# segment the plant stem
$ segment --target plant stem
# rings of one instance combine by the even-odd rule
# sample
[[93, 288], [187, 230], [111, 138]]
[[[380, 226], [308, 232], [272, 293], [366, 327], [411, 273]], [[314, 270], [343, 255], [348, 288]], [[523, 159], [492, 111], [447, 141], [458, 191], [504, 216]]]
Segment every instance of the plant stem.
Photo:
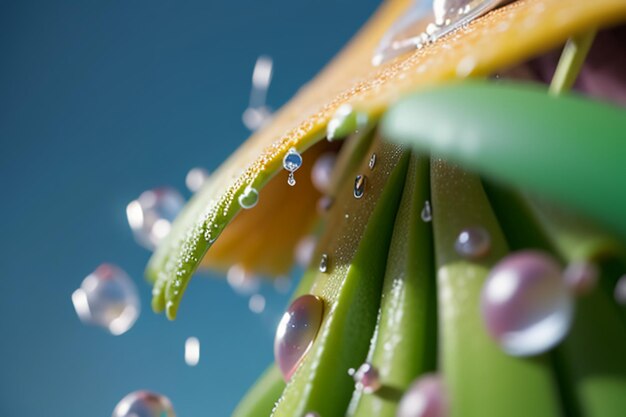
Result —
[[598, 30], [594, 29], [575, 36], [568, 40], [564, 48], [555, 72], [551, 82], [549, 90], [552, 95], [558, 95], [570, 89], [578, 76], [590, 48]]

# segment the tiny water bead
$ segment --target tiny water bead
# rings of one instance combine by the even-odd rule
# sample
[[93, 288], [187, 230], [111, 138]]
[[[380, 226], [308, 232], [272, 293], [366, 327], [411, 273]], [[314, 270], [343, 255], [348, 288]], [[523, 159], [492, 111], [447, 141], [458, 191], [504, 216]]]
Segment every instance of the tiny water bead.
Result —
[[376, 153], [372, 153], [369, 160], [368, 165], [368, 166], [370, 170], [373, 170], [376, 164], [377, 157]]
[[322, 322], [324, 306], [321, 298], [308, 294], [300, 297], [293, 301], [281, 319], [277, 329], [274, 346], [275, 361], [282, 373], [285, 380], [289, 381], [304, 356], [310, 348], [317, 334]]
[[431, 206], [429, 200], [426, 200], [424, 204], [423, 208], [421, 212], [421, 217], [422, 221], [427, 222], [431, 222], [432, 220], [432, 213]]
[[355, 198], [359, 199], [363, 197], [365, 191], [366, 181], [366, 177], [363, 175], [357, 175], [355, 179], [353, 194]]
[[482, 290], [481, 299], [481, 310], [484, 323], [491, 337], [499, 343], [504, 351], [513, 356], [528, 356], [543, 353], [558, 344], [568, 332], [572, 321], [573, 311], [573, 301], [559, 265], [553, 258], [543, 252], [533, 251], [520, 251], [512, 254], [504, 258], [491, 270]]
[[289, 172], [288, 183], [290, 186], [294, 186], [296, 183], [294, 175], [294, 172], [298, 170], [302, 165], [303, 161], [302, 157], [295, 148], [290, 148], [283, 158], [283, 168]]
[[259, 192], [254, 188], [248, 185], [240, 195], [239, 194], [238, 201], [239, 205], [244, 209], [250, 209], [256, 206], [258, 202], [259, 198]]
[[118, 403], [113, 412], [112, 417], [177, 417], [171, 402], [166, 396], [147, 391], [136, 391], [127, 395]]
[[329, 191], [333, 172], [337, 157], [336, 153], [332, 152], [328, 152], [319, 156], [315, 162], [311, 171], [311, 180], [316, 189], [322, 193], [325, 193]]
[[455, 242], [455, 249], [458, 254], [466, 258], [475, 259], [484, 256], [489, 252], [491, 244], [491, 239], [489, 234], [483, 227], [469, 227], [461, 231]]
[[403, 396], [398, 406], [396, 417], [444, 417], [449, 415], [449, 406], [445, 386], [440, 376], [436, 374], [426, 374], [415, 381], [411, 384]]
[[351, 375], [356, 383], [356, 389], [362, 391], [367, 394], [371, 394], [381, 388], [380, 376], [378, 370], [372, 364], [368, 363], [364, 363]]
[[346, 137], [354, 133], [358, 133], [359, 130], [366, 126], [368, 122], [368, 118], [366, 114], [355, 111], [349, 104], [344, 104], [338, 108], [327, 125], [326, 137], [329, 142]]
[[144, 191], [138, 198], [127, 205], [126, 210], [128, 222], [138, 243], [150, 250], [154, 250], [165, 236], [169, 233], [173, 221], [182, 209], [185, 203], [185, 201], [181, 194], [175, 189], [167, 187]]
[[77, 314], [83, 323], [103, 327], [114, 335], [121, 335], [130, 329], [138, 318], [140, 311], [140, 303], [135, 284], [121, 268], [111, 264], [102, 264], [84, 279], [79, 289], [75, 290], [72, 295], [72, 301]]
[[329, 258], [327, 254], [325, 253], [321, 255], [321, 257], [319, 267], [319, 271], [323, 273], [326, 273], [328, 270]]
[[569, 264], [564, 271], [563, 276], [566, 284], [574, 295], [581, 295], [589, 293], [595, 286], [597, 282], [599, 273], [598, 267], [594, 264], [583, 261], [577, 261]]
[[185, 363], [190, 366], [195, 366], [199, 363], [200, 355], [200, 343], [198, 338], [194, 337], [190, 337], [185, 340], [184, 355]]

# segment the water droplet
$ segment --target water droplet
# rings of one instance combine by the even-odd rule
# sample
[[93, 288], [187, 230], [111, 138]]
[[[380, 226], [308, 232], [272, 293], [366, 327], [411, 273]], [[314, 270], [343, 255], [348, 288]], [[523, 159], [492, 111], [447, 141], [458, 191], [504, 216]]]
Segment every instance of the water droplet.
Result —
[[334, 199], [330, 196], [323, 196], [318, 200], [317, 205], [317, 209], [318, 213], [323, 214], [327, 212], [331, 207], [334, 201]]
[[323, 273], [326, 273], [328, 270], [328, 266], [329, 260], [328, 255], [324, 253], [321, 256], [319, 267], [319, 271]]
[[623, 275], [617, 282], [614, 291], [614, 297], [617, 303], [623, 306], [626, 306], [626, 275]]
[[489, 252], [491, 244], [491, 239], [489, 234], [483, 227], [470, 227], [461, 231], [455, 242], [455, 249], [458, 254], [466, 258], [475, 259], [484, 256]]
[[363, 175], [357, 175], [355, 179], [354, 187], [353, 192], [354, 197], [358, 199], [362, 198], [364, 194], [366, 183], [366, 177]]
[[598, 279], [599, 271], [596, 265], [585, 261], [571, 262], [566, 268], [563, 274], [564, 281], [574, 295], [581, 295], [589, 293], [595, 286]]
[[368, 165], [369, 169], [372, 170], [374, 169], [376, 163], [377, 157], [376, 153], [372, 153], [369, 160]]
[[300, 155], [295, 148], [290, 148], [283, 158], [283, 168], [289, 172], [288, 183], [290, 186], [294, 186], [296, 183], [294, 175], [294, 172], [298, 170], [302, 165], [303, 160], [301, 155]]
[[82, 281], [81, 287], [72, 293], [72, 301], [77, 314], [82, 322], [86, 324], [101, 326], [114, 335], [121, 335], [130, 329], [138, 318], [140, 310], [140, 303], [136, 287], [128, 275], [120, 268], [111, 264], [102, 264]]
[[378, 390], [381, 386], [380, 378], [378, 370], [374, 366], [369, 363], [363, 363], [352, 375], [352, 376], [356, 384], [356, 389], [362, 391], [367, 394], [373, 393]]
[[319, 297], [312, 295], [305, 295], [294, 300], [282, 317], [277, 329], [274, 346], [275, 361], [282, 373], [285, 380], [288, 381], [291, 377], [307, 352], [311, 347], [321, 325], [323, 317], [323, 302]]
[[248, 306], [251, 312], [258, 314], [262, 313], [265, 309], [266, 301], [264, 296], [260, 294], [254, 294], [250, 297], [249, 301]]
[[296, 246], [295, 251], [295, 257], [297, 264], [303, 268], [305, 268], [309, 266], [313, 257], [313, 256], [317, 241], [317, 238], [313, 235], [309, 235], [302, 237]]
[[291, 279], [288, 277], [284, 276], [280, 276], [275, 279], [273, 283], [274, 287], [275, 290], [280, 293], [284, 294], [288, 292], [291, 287]]
[[206, 181], [209, 177], [209, 172], [203, 168], [197, 167], [190, 170], [187, 174], [185, 179], [185, 183], [188, 189], [193, 193], [194, 193], [200, 190]]
[[154, 250], [171, 229], [171, 224], [186, 202], [179, 192], [172, 188], [164, 187], [143, 192], [138, 198], [127, 205], [126, 210], [128, 222], [138, 243], [150, 250]]
[[470, 21], [486, 13], [505, 1], [503, 0], [433, 0], [433, 11], [435, 19], [435, 23], [440, 26], [453, 25], [455, 28], [461, 25], [466, 24]]
[[245, 126], [251, 131], [255, 131], [260, 129], [266, 125], [272, 120], [273, 116], [272, 110], [266, 106], [262, 106], [258, 107], [249, 107], [244, 111], [242, 116], [242, 120]]
[[258, 292], [260, 286], [260, 282], [259, 278], [247, 270], [242, 265], [236, 264], [229, 268], [227, 275], [227, 282], [235, 292], [241, 295], [250, 295]]
[[363, 113], [357, 112], [348, 104], [341, 105], [328, 123], [327, 128], [327, 140], [331, 141], [344, 138], [354, 133], [358, 133], [359, 130], [367, 125], [368, 121], [367, 115]]
[[185, 363], [190, 366], [195, 366], [199, 363], [200, 355], [200, 343], [198, 338], [194, 337], [190, 337], [185, 340], [184, 355]]
[[476, 66], [476, 60], [473, 56], [469, 56], [464, 58], [456, 65], [456, 75], [461, 78], [464, 78], [470, 75]]
[[431, 222], [432, 220], [432, 213], [430, 204], [429, 200], [425, 200], [424, 206], [421, 212], [421, 219], [425, 222]]
[[244, 209], [250, 209], [256, 206], [258, 202], [259, 198], [259, 193], [256, 189], [251, 187], [252, 186], [247, 186], [242, 193], [238, 198], [239, 205]]
[[539, 354], [548, 350], [560, 342], [566, 334], [571, 324], [573, 312], [573, 301], [563, 278], [559, 264], [547, 254], [535, 251], [522, 251], [510, 255], [503, 259], [491, 270], [482, 290], [481, 301], [482, 316], [486, 327], [491, 336], [500, 344], [503, 350], [514, 356], [526, 356]]
[[252, 80], [252, 87], [249, 101], [249, 105], [242, 115], [242, 119], [247, 128], [253, 131], [260, 129], [268, 123], [273, 117], [271, 109], [266, 104], [267, 93], [273, 74], [273, 61], [271, 57], [263, 55], [258, 57], [253, 71]]
[[436, 374], [426, 374], [413, 382], [409, 387], [403, 396], [398, 406], [396, 417], [444, 417], [448, 416], [449, 405], [447, 399], [447, 395], [445, 387], [441, 377]]
[[171, 401], [166, 397], [162, 395], [147, 391], [136, 391], [127, 395], [118, 403], [113, 412], [112, 417], [176, 417]]
[[332, 174], [336, 161], [337, 155], [333, 152], [327, 152], [318, 157], [313, 166], [311, 173], [311, 179], [313, 184], [321, 193], [325, 193], [329, 191], [332, 178]]
[[320, 415], [318, 413], [314, 412], [308, 412], [303, 416], [306, 417], [320, 417]]

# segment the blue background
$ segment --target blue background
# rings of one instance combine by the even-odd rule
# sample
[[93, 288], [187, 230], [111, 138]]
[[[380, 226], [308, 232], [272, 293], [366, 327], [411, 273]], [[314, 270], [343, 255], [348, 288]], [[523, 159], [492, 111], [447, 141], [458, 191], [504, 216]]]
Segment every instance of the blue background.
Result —
[[[0, 416], [109, 417], [117, 401], [130, 391], [145, 388], [169, 395], [180, 417], [227, 416], [245, 391], [272, 358], [271, 348], [275, 324], [287, 297], [272, 295], [267, 312], [259, 316], [248, 311], [246, 299], [233, 293], [224, 280], [194, 279], [176, 322], [171, 323], [149, 311], [150, 288], [141, 277], [149, 253], [134, 243], [125, 218], [125, 205], [146, 189], [167, 184], [183, 190], [185, 173], [194, 165], [215, 169], [248, 135], [240, 119], [248, 100], [251, 72], [258, 54], [272, 55], [276, 69], [268, 100], [274, 108], [284, 103], [338, 51], [374, 10], [378, 0], [303, 0], [177, 1], [173, 0], [41, 1], [0, 1], [0, 296]], [[144, 308], [137, 324], [127, 333], [116, 338], [97, 328], [82, 326], [75, 314], [69, 297], [84, 277], [102, 262], [115, 262], [128, 271], [138, 284]], [[188, 336], [197, 336], [203, 345], [200, 364], [192, 369], [183, 362], [183, 344]]]

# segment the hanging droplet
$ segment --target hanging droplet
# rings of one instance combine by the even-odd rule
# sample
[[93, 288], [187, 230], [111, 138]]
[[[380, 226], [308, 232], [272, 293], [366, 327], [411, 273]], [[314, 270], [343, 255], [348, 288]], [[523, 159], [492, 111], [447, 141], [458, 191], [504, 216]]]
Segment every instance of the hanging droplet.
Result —
[[118, 403], [113, 412], [112, 417], [176, 417], [171, 401], [166, 397], [162, 395], [147, 391], [136, 391], [127, 395]]
[[597, 282], [599, 273], [598, 267], [594, 264], [583, 261], [569, 263], [566, 268], [563, 274], [564, 281], [574, 295], [581, 295], [589, 293], [595, 286]]
[[368, 121], [367, 115], [363, 113], [357, 112], [349, 104], [345, 104], [340, 106], [327, 124], [327, 139], [330, 143], [335, 140], [344, 138], [354, 133], [358, 133], [358, 131], [367, 125]]
[[258, 277], [247, 270], [241, 264], [232, 265], [227, 272], [227, 282], [235, 292], [241, 295], [250, 295], [258, 292], [260, 288], [260, 280]]
[[356, 389], [362, 391], [367, 394], [372, 393], [380, 389], [381, 385], [379, 373], [377, 369], [373, 365], [369, 363], [363, 363], [352, 375], [352, 376], [356, 384]]
[[377, 157], [376, 153], [372, 153], [369, 160], [368, 165], [369, 169], [372, 170], [374, 169], [376, 163]]
[[553, 258], [546, 254], [536, 251], [522, 251], [510, 255], [503, 259], [491, 270], [482, 290], [481, 305], [483, 320], [489, 333], [501, 346], [503, 350], [514, 356], [526, 356], [539, 354], [548, 350], [558, 344], [570, 329], [573, 313], [573, 303], [559, 265]]
[[463, 229], [455, 241], [455, 249], [458, 254], [466, 258], [473, 259], [484, 256], [489, 252], [491, 244], [491, 239], [489, 233], [483, 227], [468, 227], [470, 228]]
[[179, 192], [171, 188], [166, 187], [145, 191], [138, 198], [127, 205], [126, 211], [128, 222], [138, 243], [150, 250], [154, 250], [171, 229], [171, 224], [181, 210], [185, 203], [184, 199]]
[[413, 382], [404, 394], [398, 406], [396, 417], [444, 417], [448, 416], [449, 406], [445, 387], [441, 377], [436, 374], [426, 374]]
[[190, 170], [187, 174], [185, 179], [185, 183], [188, 189], [193, 193], [195, 193], [200, 190], [206, 181], [209, 177], [209, 172], [203, 168], [197, 167]]
[[354, 197], [358, 199], [362, 198], [364, 194], [366, 183], [366, 177], [363, 175], [357, 175], [355, 179], [354, 187], [353, 192]]
[[623, 275], [617, 282], [614, 291], [614, 297], [617, 303], [623, 306], [626, 306], [626, 275]]
[[123, 270], [113, 264], [102, 264], [84, 279], [79, 289], [75, 290], [72, 295], [72, 301], [77, 314], [82, 322], [86, 324], [101, 326], [114, 335], [121, 335], [130, 329], [138, 318], [140, 311], [140, 303], [135, 284]]
[[281, 319], [277, 329], [274, 346], [275, 361], [282, 373], [285, 380], [288, 382], [307, 352], [311, 347], [321, 325], [323, 317], [323, 302], [319, 297], [312, 295], [304, 295], [293, 301]]
[[244, 209], [251, 209], [257, 205], [259, 199], [259, 195], [258, 191], [250, 186], [247, 186], [241, 194], [239, 195], [238, 200], [240, 206]]
[[301, 155], [300, 155], [295, 148], [290, 148], [283, 158], [283, 168], [289, 172], [288, 183], [290, 186], [294, 186], [296, 183], [295, 179], [294, 172], [298, 170], [302, 165], [303, 160]]
[[318, 157], [313, 166], [311, 173], [311, 180], [316, 189], [322, 193], [328, 193], [332, 179], [332, 173], [336, 162], [337, 156], [335, 152], [327, 152]]
[[296, 262], [300, 267], [305, 268], [309, 266], [313, 257], [314, 252], [317, 241], [316, 236], [312, 235], [302, 237], [296, 246], [295, 251], [295, 258]]
[[328, 270], [328, 266], [329, 260], [328, 255], [324, 253], [321, 256], [319, 267], [319, 271], [323, 273], [326, 273]]
[[184, 358], [187, 365], [192, 367], [197, 365], [199, 363], [200, 355], [200, 343], [198, 338], [194, 337], [190, 337], [186, 339], [184, 349]]
[[425, 200], [424, 206], [421, 212], [421, 219], [425, 222], [431, 222], [432, 220], [432, 215], [431, 208], [429, 200]]

